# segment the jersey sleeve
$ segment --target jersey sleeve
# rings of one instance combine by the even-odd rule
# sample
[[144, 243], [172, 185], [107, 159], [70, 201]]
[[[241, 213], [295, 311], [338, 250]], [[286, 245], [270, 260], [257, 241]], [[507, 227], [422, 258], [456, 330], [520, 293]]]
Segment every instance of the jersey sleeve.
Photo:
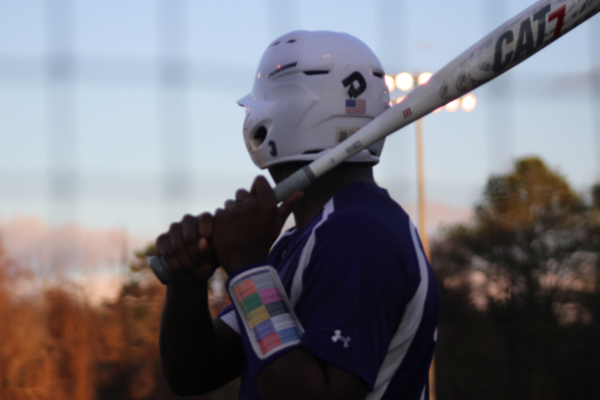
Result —
[[406, 302], [412, 295], [410, 288], [418, 286], [419, 277], [406, 267], [404, 245], [411, 244], [409, 237], [403, 237], [403, 230], [395, 229], [387, 223], [366, 213], [354, 213], [350, 211], [341, 211], [332, 215], [329, 220], [315, 231], [315, 240], [311, 255], [302, 276], [302, 291], [298, 298], [295, 310], [305, 330], [300, 345], [323, 360], [342, 368], [362, 378], [372, 390], [392, 338], [401, 320]]
[[218, 317], [233, 330], [240, 335], [240, 331], [237, 319], [237, 315], [233, 304], [230, 304], [217, 314]]

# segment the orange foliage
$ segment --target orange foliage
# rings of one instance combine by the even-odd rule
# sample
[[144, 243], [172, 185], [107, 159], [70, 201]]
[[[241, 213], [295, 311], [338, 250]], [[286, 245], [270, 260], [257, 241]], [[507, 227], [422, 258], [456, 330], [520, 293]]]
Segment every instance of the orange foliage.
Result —
[[[179, 398], [171, 392], [162, 376], [158, 351], [159, 320], [165, 293], [165, 288], [153, 279], [144, 284], [133, 280], [122, 286], [120, 296], [114, 301], [94, 308], [66, 285], [44, 289], [39, 297], [32, 299], [19, 298], [13, 292], [18, 283], [31, 278], [31, 273], [8, 258], [0, 242], [0, 400], [33, 400], [170, 399]], [[223, 390], [195, 399], [235, 399], [237, 386], [235, 382]]]

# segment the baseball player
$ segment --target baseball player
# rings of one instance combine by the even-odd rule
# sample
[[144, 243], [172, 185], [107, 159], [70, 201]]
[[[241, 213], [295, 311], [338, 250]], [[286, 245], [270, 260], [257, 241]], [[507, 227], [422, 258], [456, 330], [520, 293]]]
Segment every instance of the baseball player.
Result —
[[[373, 179], [372, 167], [379, 162], [383, 140], [351, 157], [348, 161], [323, 176], [302, 192], [294, 193], [278, 207], [273, 190], [263, 176], [256, 179], [250, 191], [241, 190], [213, 215], [186, 216], [157, 239], [157, 254], [162, 256], [176, 276], [176, 283], [169, 284], [161, 324], [160, 347], [165, 376], [176, 394], [189, 395], [207, 393], [241, 375], [240, 399], [429, 399], [428, 370], [433, 356], [438, 316], [437, 288], [417, 232], [406, 213]], [[280, 37], [269, 45], [260, 62], [251, 94], [238, 101], [246, 110], [244, 138], [252, 160], [279, 182], [348, 137], [389, 107], [389, 96], [380, 62], [365, 44], [346, 33], [295, 31]], [[229, 273], [227, 287], [233, 304], [211, 321], [207, 301], [207, 281], [219, 264]], [[293, 212], [297, 224], [276, 240], [289, 213]]]

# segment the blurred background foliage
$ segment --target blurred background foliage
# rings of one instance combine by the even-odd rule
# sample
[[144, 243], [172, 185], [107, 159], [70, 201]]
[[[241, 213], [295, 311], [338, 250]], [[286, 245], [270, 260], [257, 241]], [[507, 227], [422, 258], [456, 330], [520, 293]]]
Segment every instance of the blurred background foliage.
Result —
[[[510, 173], [489, 178], [471, 221], [446, 227], [433, 243], [431, 256], [441, 295], [441, 314], [436, 355], [437, 398], [441, 400], [460, 399], [600, 399], [600, 186], [592, 187], [589, 193], [577, 194], [559, 173], [551, 170], [538, 157], [517, 160]], [[42, 287], [38, 296], [17, 296], [17, 289], [33, 277], [32, 267], [15, 263], [0, 249], [0, 399], [175, 399], [162, 376], [158, 351], [158, 329], [165, 289], [151, 275], [146, 260], [154, 251], [153, 245], [136, 252], [118, 298], [93, 307], [72, 282]], [[211, 283], [210, 304], [213, 315], [229, 303], [222, 289], [225, 276], [220, 270]], [[234, 381], [220, 390], [196, 399], [235, 399], [239, 383]]]
[[436, 272], [441, 295], [441, 319], [439, 327], [437, 358], [438, 399], [583, 399], [600, 398], [600, 254], [599, 186], [594, 187], [589, 194], [577, 195], [561, 175], [551, 170], [538, 158], [526, 158], [516, 162], [512, 171], [489, 179], [481, 201], [476, 207], [474, 218], [469, 223], [448, 227], [433, 247], [431, 259]]
[[[135, 261], [130, 264], [127, 278], [115, 300], [96, 306], [91, 305], [74, 284], [64, 282], [59, 285], [43, 288], [39, 296], [25, 298], [17, 297], [14, 289], [31, 276], [31, 269], [16, 263], [0, 248], [0, 355], [0, 399], [50, 399], [54, 400], [71, 399], [83, 400], [94, 399], [176, 399], [162, 376], [158, 348], [159, 321], [166, 288], [153, 278], [146, 262], [147, 255], [155, 253], [152, 245], [136, 253]], [[190, 397], [194, 399], [216, 400], [237, 398], [238, 381], [234, 382], [211, 395]], [[227, 305], [227, 298], [211, 294], [211, 314], [215, 314]], [[219, 280], [220, 272], [214, 277]]]

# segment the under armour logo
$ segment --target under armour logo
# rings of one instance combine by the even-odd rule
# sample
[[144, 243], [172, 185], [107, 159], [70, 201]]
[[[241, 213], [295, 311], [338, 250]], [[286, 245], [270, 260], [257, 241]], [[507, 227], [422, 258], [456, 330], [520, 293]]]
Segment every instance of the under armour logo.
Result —
[[340, 340], [343, 342], [344, 342], [344, 348], [348, 348], [349, 347], [349, 343], [351, 339], [351, 337], [349, 336], [345, 338], [341, 335], [341, 330], [336, 330], [335, 329], [334, 334], [331, 338], [331, 339], [334, 343]]

